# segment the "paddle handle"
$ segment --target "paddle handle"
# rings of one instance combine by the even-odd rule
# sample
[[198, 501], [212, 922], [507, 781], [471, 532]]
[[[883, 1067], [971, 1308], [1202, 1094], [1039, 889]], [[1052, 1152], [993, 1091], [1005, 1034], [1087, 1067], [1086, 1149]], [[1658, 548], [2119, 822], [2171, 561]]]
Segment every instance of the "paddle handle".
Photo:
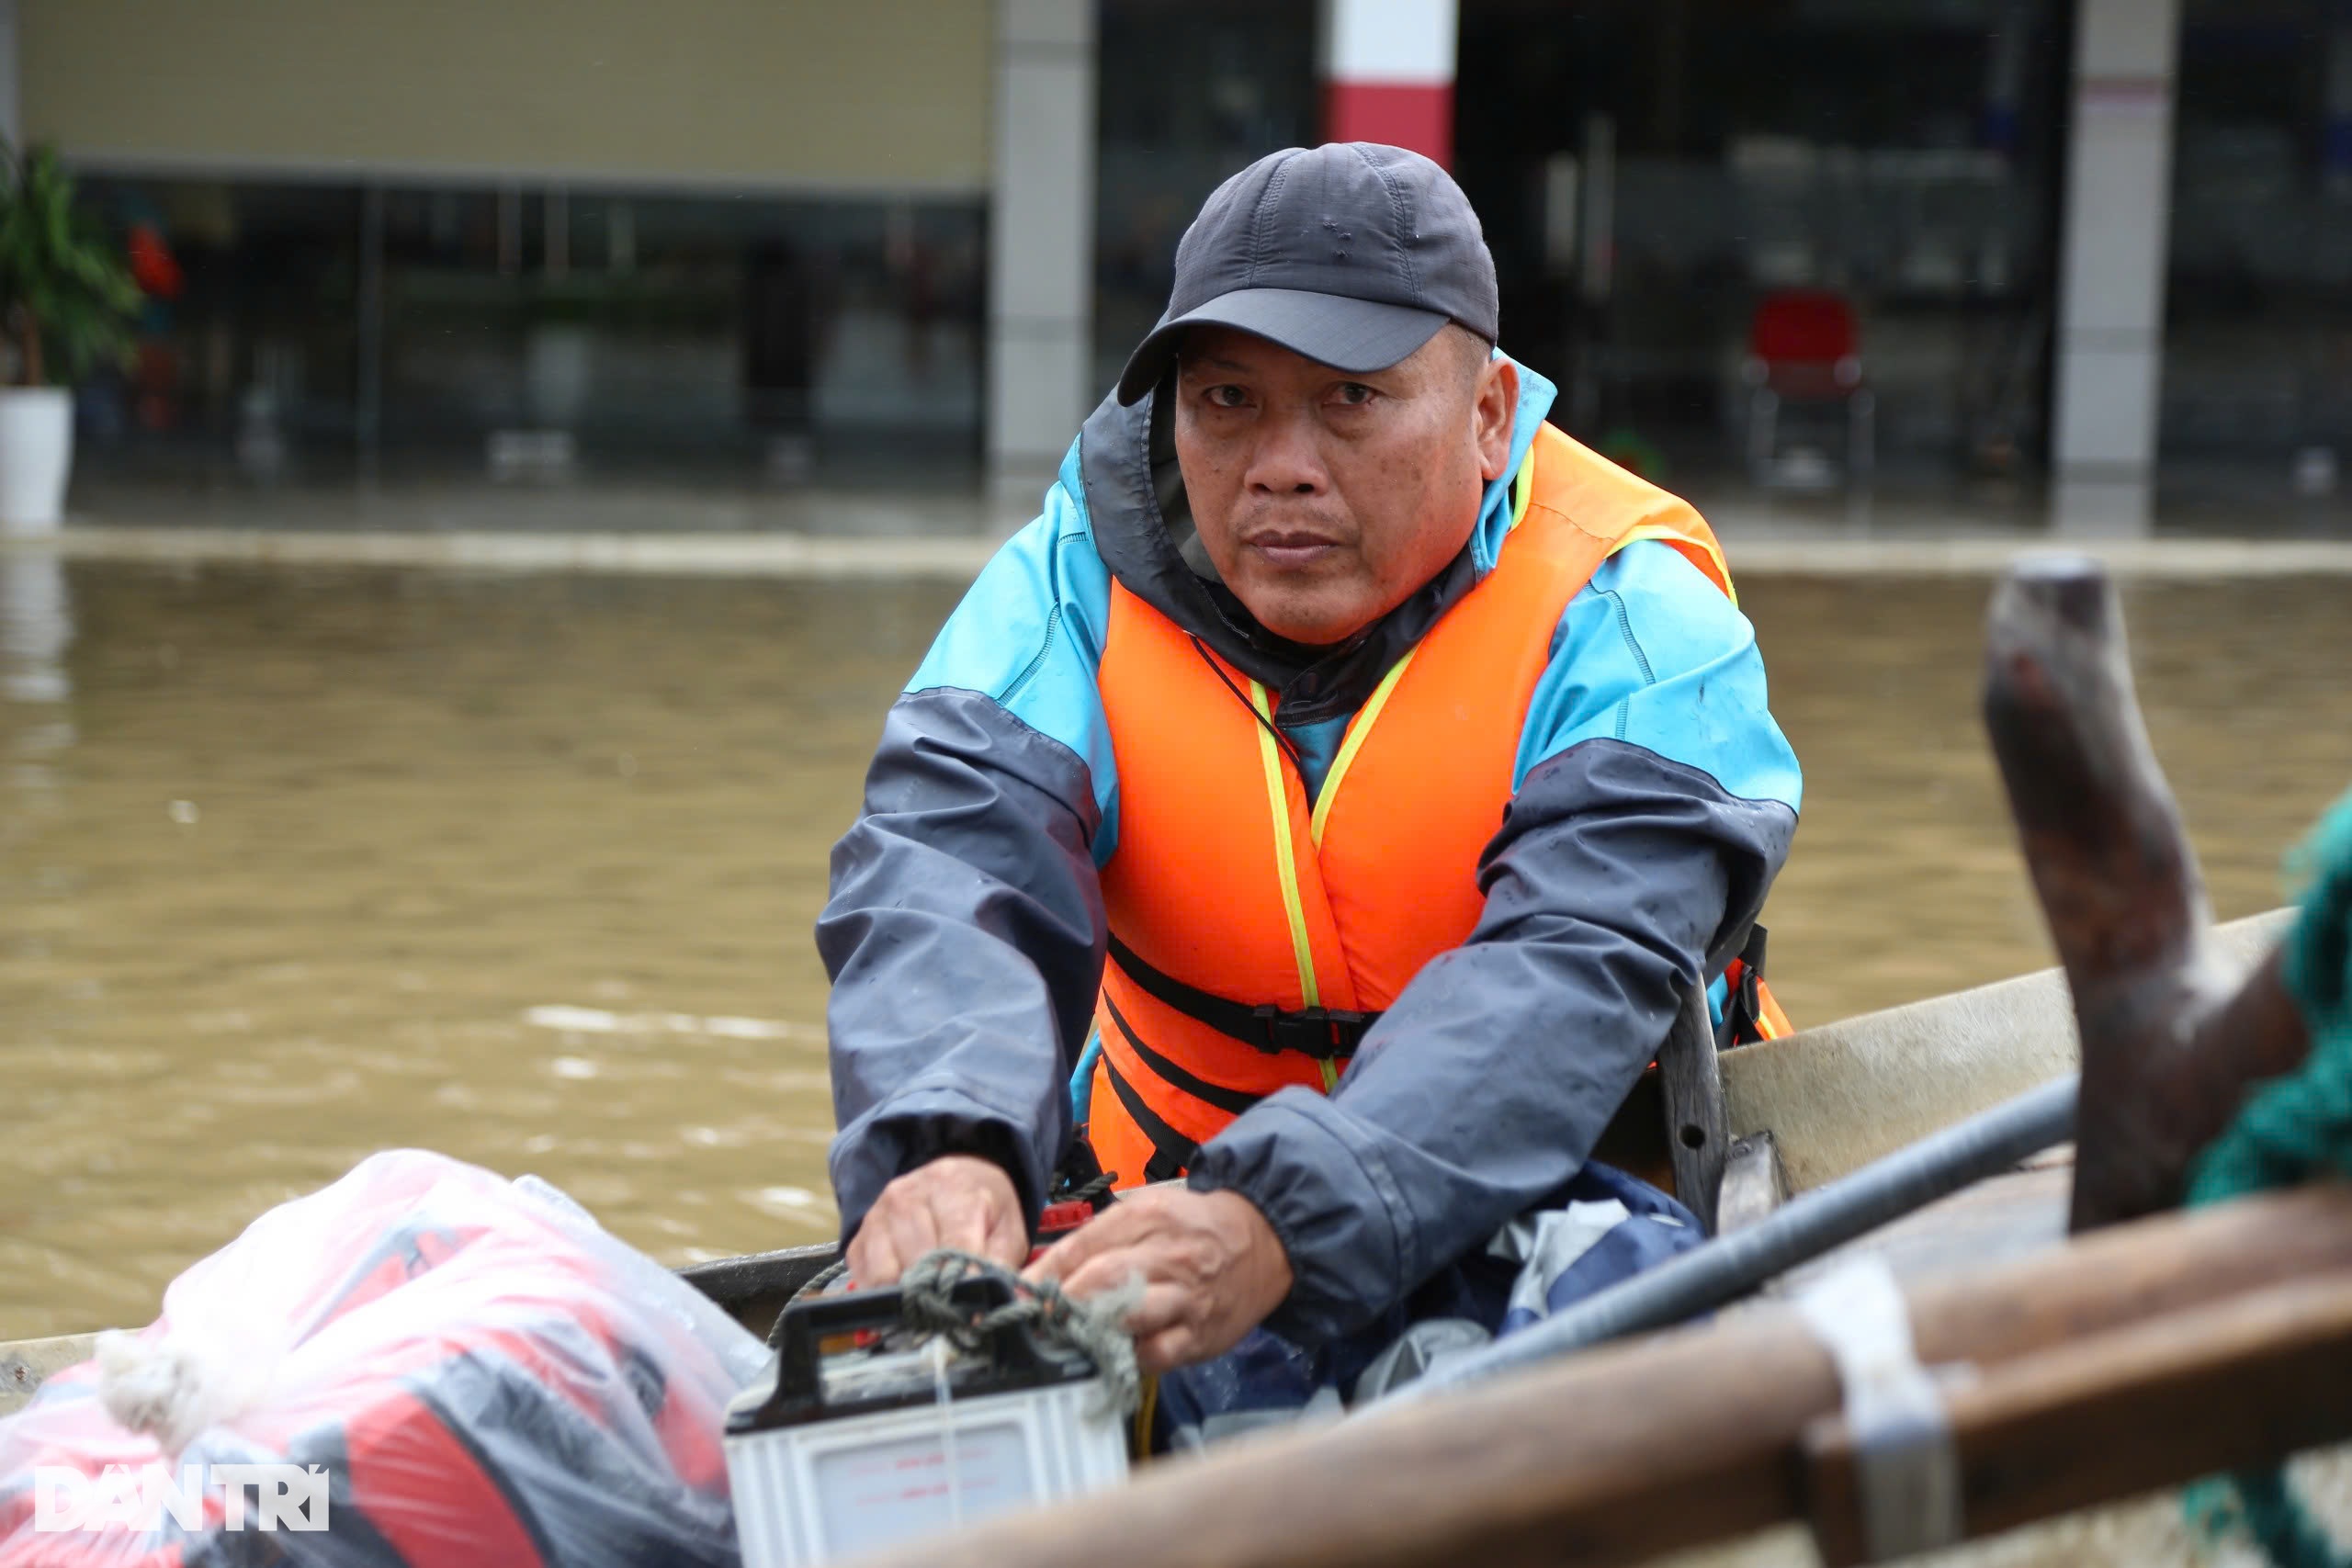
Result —
[[2119, 597], [2104, 569], [2088, 558], [2061, 555], [2021, 562], [1998, 586], [1988, 616], [1984, 712], [2030, 874], [2072, 992], [2081, 1041], [2082, 1081], [2072, 1226], [2076, 1232], [2178, 1204], [2195, 1156], [2234, 1118], [2248, 1084], [2292, 1068], [2309, 1050], [2304, 1026], [2279, 982], [2276, 954], [2233, 988], [2209, 939], [2211, 916], [2197, 860], [2145, 729], [2132, 680]]

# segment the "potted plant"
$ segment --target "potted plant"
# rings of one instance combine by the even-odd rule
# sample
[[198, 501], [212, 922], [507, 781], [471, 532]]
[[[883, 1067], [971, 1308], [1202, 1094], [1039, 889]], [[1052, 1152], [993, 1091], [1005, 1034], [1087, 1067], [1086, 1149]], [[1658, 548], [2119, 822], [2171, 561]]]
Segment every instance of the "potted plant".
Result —
[[74, 209], [74, 182], [48, 146], [19, 152], [0, 142], [0, 336], [15, 353], [14, 375], [0, 391], [0, 531], [25, 533], [52, 530], [60, 520], [72, 457], [71, 383], [101, 358], [119, 358], [130, 348], [130, 323], [142, 296], [125, 265], [91, 220]]

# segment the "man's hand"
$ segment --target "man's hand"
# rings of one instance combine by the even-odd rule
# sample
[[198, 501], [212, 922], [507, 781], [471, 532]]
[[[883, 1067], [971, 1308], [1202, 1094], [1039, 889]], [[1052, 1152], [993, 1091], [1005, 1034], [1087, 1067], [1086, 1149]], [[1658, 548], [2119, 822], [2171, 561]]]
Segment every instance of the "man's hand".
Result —
[[1145, 1190], [1127, 1196], [1046, 1251], [1028, 1271], [1031, 1277], [1057, 1280], [1074, 1299], [1114, 1292], [1137, 1276], [1145, 1282], [1144, 1299], [1126, 1316], [1142, 1370], [1152, 1374], [1215, 1357], [1232, 1348], [1287, 1296], [1295, 1278], [1289, 1259], [1266, 1218], [1246, 1199], [1231, 1191], [1198, 1192], [1175, 1186]]
[[897, 1283], [904, 1270], [932, 1250], [945, 1247], [975, 1253], [1017, 1269], [1029, 1253], [1029, 1240], [1019, 1199], [1009, 1175], [993, 1161], [972, 1156], [941, 1156], [887, 1184], [847, 1248], [851, 1277], [861, 1286], [882, 1287]]

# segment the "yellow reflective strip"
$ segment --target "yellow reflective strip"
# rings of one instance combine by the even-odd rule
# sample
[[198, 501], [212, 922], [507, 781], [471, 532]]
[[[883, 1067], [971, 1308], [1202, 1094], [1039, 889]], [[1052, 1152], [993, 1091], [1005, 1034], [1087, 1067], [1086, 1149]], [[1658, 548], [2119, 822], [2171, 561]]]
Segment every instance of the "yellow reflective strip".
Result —
[[1337, 799], [1340, 784], [1387, 700], [1418, 650], [1418, 644], [1388, 671], [1366, 702], [1355, 721], [1351, 725], [1327, 774], [1310, 818], [1311, 834], [1316, 844], [1320, 846], [1330, 809]]
[[1510, 525], [1510, 529], [1515, 529], [1524, 518], [1532, 500], [1536, 451], [1535, 445], [1532, 445], [1514, 482], [1518, 486]]
[[1261, 719], [1259, 740], [1273, 828], [1280, 884], [1294, 947], [1294, 954], [1306, 1007], [1320, 1007], [1311, 946], [1299, 891], [1282, 757], [1272, 730], [1272, 712], [1265, 686], [1253, 680], [1250, 683], [1251, 699]]
[[1155, 1420], [1159, 1381], [1157, 1375], [1146, 1375], [1141, 1381], [1139, 1403], [1134, 1420], [1131, 1457], [1138, 1460], [1149, 1457], [1151, 1435]]
[[1716, 567], [1729, 601], [1736, 609], [1738, 604], [1737, 593], [1726, 562], [1718, 547], [1712, 546], [1666, 526], [1653, 525], [1634, 527], [1621, 537], [1609, 552], [1613, 554], [1634, 542], [1645, 539], [1656, 539], [1680, 546], [1695, 546], [1704, 550]]
[[1320, 1058], [1318, 1063], [1324, 1081], [1326, 1094], [1335, 1091], [1339, 1078], [1338, 1070], [1329, 1058]]

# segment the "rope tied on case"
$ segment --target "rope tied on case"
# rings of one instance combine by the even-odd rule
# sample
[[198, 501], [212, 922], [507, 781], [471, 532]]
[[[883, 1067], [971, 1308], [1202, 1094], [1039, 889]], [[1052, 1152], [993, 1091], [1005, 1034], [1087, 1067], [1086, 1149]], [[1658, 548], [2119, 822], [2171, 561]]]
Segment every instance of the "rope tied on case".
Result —
[[[1056, 1280], [1029, 1279], [992, 1260], [969, 1252], [943, 1248], [927, 1253], [900, 1277], [903, 1320], [909, 1328], [924, 1335], [941, 1337], [965, 1353], [978, 1353], [991, 1336], [1009, 1326], [1024, 1325], [1040, 1337], [1075, 1349], [1092, 1363], [1119, 1412], [1131, 1415], [1140, 1399], [1141, 1381], [1133, 1337], [1123, 1322], [1142, 1295], [1139, 1279], [1116, 1292], [1081, 1302], [1069, 1298]], [[958, 1282], [976, 1277], [999, 1280], [1012, 1292], [1011, 1301], [991, 1309], [976, 1310], [954, 1300]]]

